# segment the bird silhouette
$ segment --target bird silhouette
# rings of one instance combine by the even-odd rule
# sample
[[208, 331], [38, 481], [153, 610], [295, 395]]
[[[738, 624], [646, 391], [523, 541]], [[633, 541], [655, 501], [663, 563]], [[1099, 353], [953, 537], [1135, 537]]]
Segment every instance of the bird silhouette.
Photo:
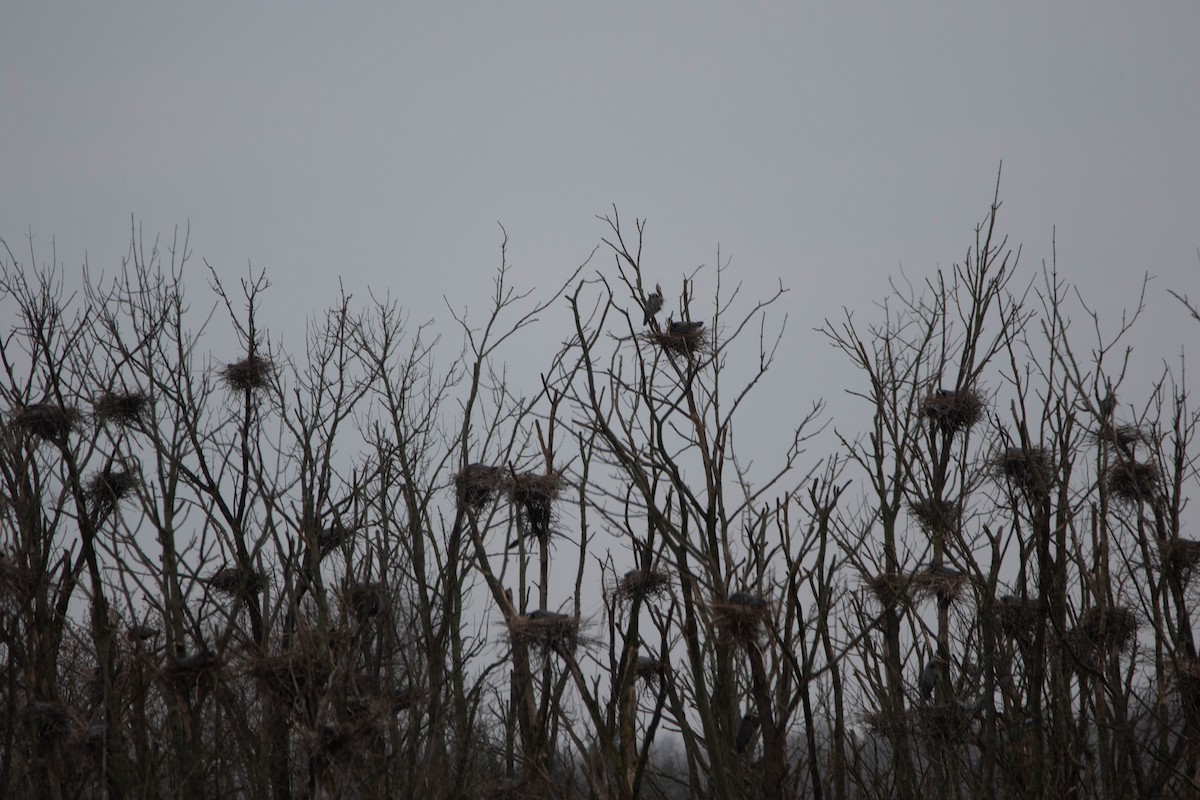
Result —
[[663, 305], [663, 294], [660, 284], [655, 284], [655, 291], [647, 296], [644, 303], [644, 312], [645, 310], [644, 324], [649, 325], [653, 319], [661, 309]]
[[676, 321], [668, 319], [668, 330], [670, 334], [679, 335], [687, 335], [698, 334], [704, 327], [704, 322], [687, 320]]

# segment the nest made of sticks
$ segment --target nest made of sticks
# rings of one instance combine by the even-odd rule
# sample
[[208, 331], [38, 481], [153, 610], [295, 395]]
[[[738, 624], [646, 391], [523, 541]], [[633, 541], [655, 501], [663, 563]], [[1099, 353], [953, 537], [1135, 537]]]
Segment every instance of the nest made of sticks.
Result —
[[382, 613], [387, 606], [388, 598], [386, 586], [381, 583], [351, 583], [343, 590], [343, 601], [345, 606], [353, 616], [360, 620], [372, 618]]
[[495, 466], [473, 463], [462, 469], [455, 477], [455, 485], [458, 504], [473, 511], [479, 511], [490, 502], [501, 482], [501, 469]]
[[885, 609], [895, 608], [906, 603], [908, 599], [908, 590], [911, 580], [911, 576], [903, 573], [882, 573], [864, 578], [863, 584], [868, 590]]
[[353, 539], [357, 533], [357, 529], [339, 522], [335, 522], [328, 526], [317, 527], [315, 531], [314, 543], [319, 554], [319, 558], [324, 558]]
[[1092, 438], [1097, 442], [1106, 442], [1116, 445], [1120, 450], [1125, 450], [1137, 444], [1148, 442], [1150, 438], [1150, 433], [1145, 427], [1134, 424], [1112, 425], [1105, 424], [1092, 434]]
[[131, 392], [104, 392], [93, 398], [92, 403], [94, 417], [100, 424], [111, 424], [121, 427], [128, 427], [145, 422], [150, 409], [148, 396], [139, 390]]
[[1041, 497], [1050, 491], [1052, 480], [1051, 455], [1045, 448], [1031, 448], [1027, 451], [1022, 448], [1006, 448], [993, 462], [993, 470], [997, 479], [1006, 481], [1012, 486], [1031, 496]]
[[973, 709], [955, 702], [919, 707], [913, 710], [915, 730], [924, 737], [944, 743], [965, 743], [965, 737], [969, 730], [974, 715]]
[[1110, 464], [1105, 473], [1104, 478], [1108, 489], [1115, 498], [1129, 505], [1153, 501], [1157, 494], [1160, 477], [1157, 465], [1147, 462], [1141, 462], [1125, 459], [1118, 459]]
[[626, 572], [624, 576], [618, 580], [613, 588], [613, 595], [619, 602], [631, 602], [637, 600], [655, 599], [669, 593], [672, 581], [671, 575], [667, 572], [655, 569], [646, 570], [638, 569], [633, 569]]
[[210, 647], [187, 654], [179, 655], [166, 666], [164, 670], [165, 677], [181, 681], [193, 681], [205, 676], [211, 675], [221, 668], [221, 659]]
[[709, 605], [714, 627], [735, 641], [747, 646], [756, 643], [764, 633], [764, 624], [771, 618], [771, 605], [765, 598], [744, 592], [734, 592], [726, 601], [714, 601]]
[[961, 599], [969, 579], [965, 573], [942, 565], [935, 565], [912, 572], [909, 584], [911, 595], [918, 599], [936, 598], [939, 603], [951, 604]]
[[1181, 538], [1177, 538], [1158, 542], [1161, 567], [1169, 574], [1176, 577], [1186, 583], [1190, 579], [1196, 568], [1200, 563], [1200, 541]]
[[1113, 650], [1119, 652], [1126, 650], [1135, 640], [1139, 624], [1138, 617], [1132, 609], [1120, 606], [1091, 607], [1080, 618], [1073, 631], [1073, 635], [1078, 645], [1094, 651], [1104, 651]]
[[890, 711], [875, 711], [861, 714], [860, 723], [868, 730], [881, 736], [892, 737], [906, 733], [909, 726], [909, 720], [904, 712], [897, 714]]
[[670, 357], [694, 358], [708, 353], [711, 349], [711, 343], [702, 322], [680, 321], [670, 321], [661, 328], [653, 328], [641, 334], [643, 340], [660, 349]]
[[1031, 635], [1041, 623], [1043, 615], [1040, 599], [1035, 597], [1023, 599], [1012, 595], [1007, 595], [999, 599], [994, 607], [994, 612], [1001, 631], [1011, 638], [1024, 639]]
[[30, 703], [26, 709], [31, 730], [37, 739], [44, 739], [56, 742], [61, 742], [69, 732], [71, 717], [68, 708], [60, 703], [44, 701], [35, 701]]
[[562, 486], [562, 479], [560, 473], [552, 472], [548, 474], [528, 473], [514, 474], [504, 482], [504, 489], [510, 501], [523, 514], [528, 532], [543, 541], [549, 534], [554, 502], [558, 496]]
[[123, 467], [115, 468], [109, 466], [92, 474], [88, 479], [85, 486], [85, 494], [90, 504], [93, 515], [100, 519], [107, 517], [123, 499], [136, 489], [140, 481], [139, 475], [135, 470]]
[[253, 355], [239, 361], [227, 364], [220, 371], [220, 377], [229, 388], [243, 392], [255, 392], [266, 388], [270, 383], [274, 368], [272, 361], [261, 356]]
[[959, 529], [961, 524], [961, 514], [957, 504], [931, 498], [910, 502], [909, 509], [922, 531], [931, 536], [936, 535], [944, 536], [956, 533]]
[[955, 433], [969, 429], [981, 418], [985, 405], [982, 396], [973, 389], [964, 389], [957, 391], [939, 389], [926, 397], [922, 405], [921, 413], [938, 430], [945, 433]]
[[283, 699], [293, 700], [310, 690], [325, 687], [332, 673], [328, 660], [314, 653], [294, 651], [280, 655], [259, 657], [253, 661], [249, 670], [251, 675], [259, 680], [266, 689]]
[[634, 663], [634, 673], [637, 678], [649, 682], [651, 682], [662, 679], [666, 674], [668, 664], [664, 659], [647, 656], [639, 656]]
[[523, 615], [517, 615], [508, 621], [509, 639], [514, 646], [533, 647], [540, 649], [544, 653], [549, 652], [572, 653], [581, 643], [579, 617], [541, 610], [537, 610]]
[[13, 408], [10, 414], [10, 425], [14, 428], [36, 438], [57, 442], [63, 442], [80, 422], [80, 415], [77, 409], [46, 403], [19, 405]]
[[204, 583], [214, 591], [228, 596], [250, 600], [264, 589], [266, 584], [266, 578], [262, 573], [254, 570], [231, 566], [227, 566], [219, 569], [203, 579]]

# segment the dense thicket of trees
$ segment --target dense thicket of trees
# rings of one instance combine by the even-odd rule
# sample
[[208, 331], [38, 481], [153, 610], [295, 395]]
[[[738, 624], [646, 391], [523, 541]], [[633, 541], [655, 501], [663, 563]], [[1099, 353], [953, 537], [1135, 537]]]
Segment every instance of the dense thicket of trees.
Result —
[[[777, 453], [739, 454], [734, 433], [778, 358], [782, 292], [747, 304], [720, 263], [699, 297], [693, 275], [665, 287], [662, 311], [646, 307], [659, 276], [641, 264], [642, 226], [606, 216], [602, 252], [557, 289], [536, 294], [517, 289], [503, 253], [486, 319], [456, 318], [462, 350], [449, 356], [435, 331], [392, 302], [342, 297], [312, 323], [299, 351], [272, 340], [259, 324], [270, 285], [258, 274], [232, 290], [205, 272], [218, 311], [197, 327], [183, 283], [197, 276], [183, 240], [161, 252], [136, 238], [120, 271], [81, 282], [5, 247], [0, 293], [3, 422], [0, 439], [0, 797], [566, 797], [1079, 798], [1200, 796], [1200, 672], [1191, 620], [1200, 543], [1185, 534], [1197, 419], [1178, 368], [1148, 387], [1129, 385], [1124, 338], [1137, 312], [1106, 336], [1052, 266], [1024, 272], [996, 230], [995, 204], [961, 263], [914, 287], [897, 283], [867, 325], [855, 314], [826, 320], [822, 332], [856, 370], [849, 392], [870, 424], [859, 433], [818, 404], [776, 406]], [[573, 330], [539, 330], [562, 348], [544, 353], [539, 385], [512, 385], [505, 372], [506, 348], [552, 308], [569, 309]], [[230, 324], [241, 352], [213, 362], [204, 331]], [[832, 452], [805, 451], [819, 431]]]

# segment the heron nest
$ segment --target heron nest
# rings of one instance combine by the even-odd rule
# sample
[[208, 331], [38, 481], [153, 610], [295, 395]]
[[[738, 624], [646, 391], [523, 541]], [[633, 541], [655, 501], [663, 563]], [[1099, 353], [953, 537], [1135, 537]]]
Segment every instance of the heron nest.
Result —
[[10, 425], [16, 429], [36, 438], [56, 442], [63, 442], [80, 422], [80, 414], [76, 409], [47, 403], [17, 405], [10, 414]]
[[973, 711], [970, 707], [966, 707], [954, 702], [918, 707], [913, 712], [916, 731], [922, 736], [945, 744], [964, 743], [974, 716]]
[[669, 573], [654, 569], [648, 570], [632, 569], [616, 582], [612, 594], [621, 602], [643, 601], [657, 598], [669, 593], [672, 580]]
[[672, 358], [679, 357], [690, 359], [709, 353], [711, 349], [710, 342], [703, 326], [697, 328], [673, 327], [669, 325], [661, 329], [651, 329], [640, 334], [644, 341], [657, 348]]
[[262, 573], [254, 570], [237, 567], [226, 566], [219, 569], [204, 579], [204, 583], [215, 592], [249, 601], [264, 589], [266, 584], [266, 578]]
[[284, 654], [259, 657], [252, 662], [249, 672], [271, 693], [285, 700], [293, 701], [313, 689], [320, 689], [326, 685], [332, 673], [329, 661], [316, 653], [301, 649]]
[[202, 677], [209, 676], [218, 671], [221, 666], [221, 659], [210, 647], [180, 656], [167, 665], [164, 670], [165, 677], [180, 681], [195, 681]]
[[1010, 595], [999, 599], [995, 607], [994, 612], [1001, 631], [1012, 638], [1025, 638], [1033, 632], [1041, 622], [1043, 615], [1040, 599], [1035, 597], [1024, 599]]
[[714, 627], [737, 642], [748, 646], [757, 642], [763, 634], [764, 625], [771, 616], [771, 606], [765, 598], [743, 592], [735, 592], [725, 601], [713, 601], [710, 606]]
[[372, 618], [383, 612], [387, 605], [387, 594], [386, 587], [380, 583], [354, 583], [347, 586], [343, 592], [343, 603], [353, 616], [360, 620]]
[[321, 560], [352, 540], [357, 533], [357, 529], [339, 522], [335, 522], [328, 526], [314, 526], [312, 543], [316, 548]]
[[634, 666], [634, 673], [637, 678], [647, 682], [651, 682], [662, 679], [665, 675], [667, 670], [667, 662], [663, 659], [647, 656], [639, 656], [636, 660]]
[[957, 505], [933, 498], [910, 502], [909, 509], [921, 529], [929, 536], [938, 535], [943, 536], [955, 533], [959, 530], [961, 523], [961, 514]]
[[1149, 432], [1146, 428], [1133, 424], [1126, 424], [1122, 425], [1102, 425], [1100, 429], [1092, 433], [1092, 438], [1098, 443], [1105, 442], [1116, 445], [1120, 450], [1125, 450], [1137, 444], [1148, 442], [1150, 438]]
[[1119, 606], [1089, 608], [1081, 617], [1073, 630], [1073, 635], [1080, 646], [1095, 651], [1125, 651], [1135, 640], [1139, 624], [1137, 616], [1132, 609]]
[[911, 581], [911, 575], [900, 573], [881, 573], [864, 579], [864, 584], [867, 589], [885, 609], [894, 608], [905, 603], [908, 598], [907, 592]]
[[1006, 448], [993, 462], [993, 471], [997, 479], [1004, 480], [1014, 487], [1031, 496], [1040, 497], [1048, 493], [1052, 482], [1051, 454], [1044, 448], [1031, 448], [1027, 451], [1022, 448]]
[[910, 726], [906, 713], [902, 712], [898, 714], [887, 711], [875, 711], [861, 714], [860, 723], [871, 732], [883, 736], [892, 737], [905, 734]]
[[499, 467], [475, 463], [463, 468], [455, 478], [456, 495], [459, 506], [477, 512], [489, 504], [501, 482], [501, 471]]
[[524, 473], [514, 475], [507, 480], [504, 487], [510, 502], [517, 508], [524, 518], [527, 531], [542, 541], [549, 535], [553, 511], [553, 504], [560, 492], [562, 484], [561, 476], [554, 471], [548, 474]]
[[1176, 577], [1186, 583], [1191, 577], [1196, 568], [1200, 563], [1200, 541], [1179, 538], [1158, 542], [1161, 567], [1169, 574]]
[[1192, 721], [1193, 725], [1199, 724], [1196, 720], [1196, 715], [1200, 714], [1200, 659], [1184, 657], [1174, 663], [1173, 672], [1174, 684], [1179, 695], [1181, 703], [1186, 713], [1185, 717]]
[[63, 741], [70, 729], [71, 716], [66, 706], [55, 702], [36, 701], [29, 703], [26, 709], [30, 728], [35, 738], [57, 742]]
[[528, 614], [515, 616], [508, 621], [509, 639], [513, 646], [533, 647], [545, 652], [572, 653], [581, 643], [579, 618], [561, 613], [542, 611], [535, 611]]
[[915, 571], [910, 575], [909, 585], [912, 595], [918, 599], [936, 598], [939, 603], [952, 604], [962, 599], [964, 589], [968, 582], [968, 576], [962, 572], [940, 565], [935, 565], [924, 569]]
[[939, 390], [928, 395], [922, 404], [921, 413], [938, 430], [944, 433], [955, 433], [969, 429], [981, 418], [985, 405], [982, 396], [971, 388], [958, 391]]
[[115, 510], [120, 501], [129, 495], [139, 485], [139, 475], [132, 469], [107, 467], [92, 474], [88, 479], [85, 486], [85, 494], [91, 507], [93, 515], [98, 519], [103, 519]]
[[1114, 497], [1126, 504], [1131, 505], [1152, 501], [1157, 495], [1160, 479], [1158, 467], [1154, 464], [1121, 459], [1110, 464], [1105, 473], [1104, 478], [1107, 488]]
[[145, 422], [150, 409], [148, 396], [143, 392], [104, 392], [92, 399], [93, 412], [95, 419], [102, 424], [110, 424], [120, 427], [128, 427]]
[[220, 377], [229, 388], [239, 391], [252, 393], [266, 388], [269, 384], [274, 370], [274, 366], [271, 360], [256, 355], [252, 355], [240, 361], [229, 363], [220, 371]]

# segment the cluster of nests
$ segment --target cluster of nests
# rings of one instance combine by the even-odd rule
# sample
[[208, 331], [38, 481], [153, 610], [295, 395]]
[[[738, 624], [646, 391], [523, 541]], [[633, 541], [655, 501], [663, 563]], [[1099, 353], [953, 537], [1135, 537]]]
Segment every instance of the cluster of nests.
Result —
[[981, 395], [973, 389], [966, 388], [958, 390], [938, 389], [930, 393], [925, 399], [921, 408], [921, 413], [937, 431], [949, 434], [957, 433], [971, 428], [981, 417], [986, 406]]
[[912, 601], [922, 601], [935, 597], [939, 603], [949, 605], [961, 600], [970, 578], [965, 573], [943, 565], [933, 565], [901, 573], [883, 573], [867, 578], [864, 584], [884, 608], [894, 608]]
[[641, 335], [646, 342], [660, 349], [670, 357], [676, 358], [692, 359], [711, 352], [712, 343], [705, 331], [705, 325], [703, 321], [683, 320], [677, 321], [669, 319], [666, 325], [660, 328], [657, 324]]
[[711, 602], [709, 608], [715, 628], [734, 641], [746, 646], [753, 645], [760, 640], [766, 624], [771, 617], [771, 604], [764, 597], [744, 591], [731, 593], [725, 601], [715, 600]]
[[541, 541], [549, 535], [553, 514], [553, 505], [561, 491], [563, 483], [561, 475], [557, 472], [543, 473], [514, 473], [507, 474], [499, 467], [475, 463], [469, 465], [459, 472], [455, 479], [456, 494], [459, 505], [474, 512], [478, 512], [488, 505], [498, 493], [503, 493], [523, 517], [527, 531]]

